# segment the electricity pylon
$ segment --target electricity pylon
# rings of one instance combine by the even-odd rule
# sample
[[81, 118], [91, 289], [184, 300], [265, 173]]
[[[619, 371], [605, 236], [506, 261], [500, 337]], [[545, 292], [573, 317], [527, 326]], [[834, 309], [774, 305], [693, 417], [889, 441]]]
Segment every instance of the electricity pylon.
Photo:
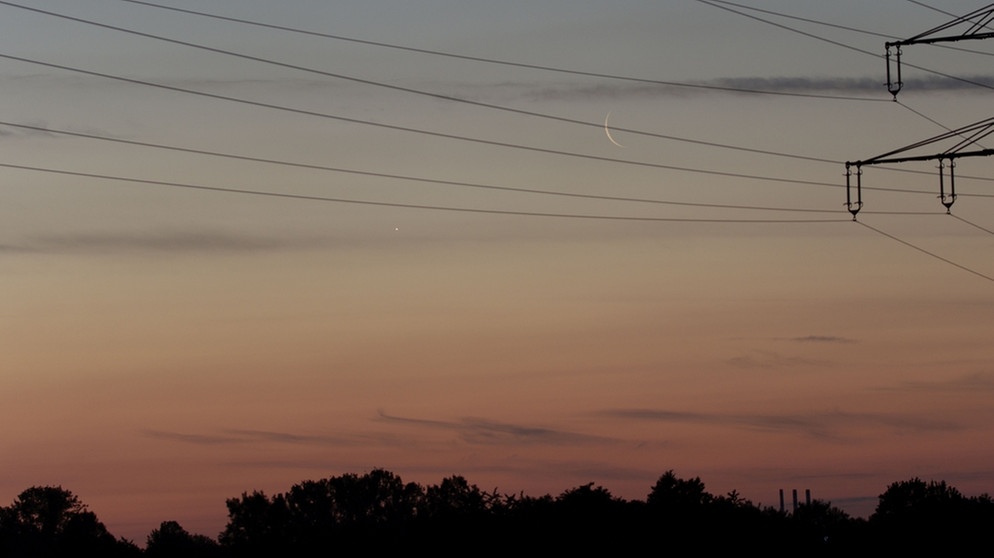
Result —
[[[994, 154], [994, 149], [982, 148], [977, 142], [994, 132], [994, 118], [990, 118], [868, 159], [846, 162], [846, 207], [855, 219], [863, 204], [861, 197], [861, 178], [863, 166], [880, 164], [935, 160], [939, 161], [939, 199], [948, 212], [956, 198], [954, 170], [956, 158], [987, 156]], [[984, 39], [994, 37], [994, 32], [987, 26], [994, 21], [994, 3], [907, 39], [885, 43], [886, 52], [887, 88], [895, 100], [903, 85], [901, 70], [902, 47], [919, 44], [931, 44]], [[919, 154], [924, 148], [956, 138], [960, 140], [942, 152]], [[962, 30], [958, 35], [940, 35], [957, 29]], [[947, 161], [949, 189], [945, 188]], [[980, 149], [966, 150], [973, 146], [981, 147]], [[855, 185], [851, 184], [855, 175]]]

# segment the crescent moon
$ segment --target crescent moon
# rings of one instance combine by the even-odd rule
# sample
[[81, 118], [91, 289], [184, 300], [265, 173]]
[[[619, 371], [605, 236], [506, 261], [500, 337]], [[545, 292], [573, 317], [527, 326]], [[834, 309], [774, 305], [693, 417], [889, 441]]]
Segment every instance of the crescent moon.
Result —
[[612, 136], [609, 127], [608, 123], [611, 112], [610, 114], [610, 110], [605, 117], [604, 126], [604, 130], [607, 137], [610, 142], [616, 146], [620, 148], [625, 148], [625, 146], [616, 141]]

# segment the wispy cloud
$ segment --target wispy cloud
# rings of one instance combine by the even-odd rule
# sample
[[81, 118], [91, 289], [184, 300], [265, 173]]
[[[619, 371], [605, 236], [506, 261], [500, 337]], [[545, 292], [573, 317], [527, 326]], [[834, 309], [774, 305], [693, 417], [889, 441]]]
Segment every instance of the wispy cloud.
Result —
[[727, 363], [738, 368], [759, 368], [766, 369], [789, 368], [820, 366], [824, 366], [828, 364], [827, 362], [815, 359], [793, 356], [785, 356], [775, 352], [767, 351], [756, 351], [750, 354], [734, 357], [727, 360]]
[[[373, 422], [428, 430], [453, 432], [463, 442], [476, 445], [556, 445], [609, 444], [621, 443], [615, 439], [541, 427], [507, 423], [478, 418], [467, 418], [451, 421], [446, 421], [393, 416], [381, 411]], [[424, 445], [425, 441], [381, 429], [376, 432], [347, 432], [331, 434], [311, 434], [251, 429], [226, 429], [208, 433], [192, 433], [148, 429], [141, 432], [144, 436], [164, 440], [200, 445], [244, 445], [275, 444], [344, 447], [392, 447], [416, 444]]]
[[852, 436], [852, 433], [870, 428], [883, 428], [902, 433], [939, 432], [959, 430], [962, 426], [953, 422], [921, 416], [868, 413], [851, 413], [840, 411], [816, 412], [801, 414], [732, 414], [691, 412], [656, 409], [614, 409], [602, 411], [599, 415], [620, 419], [673, 423], [693, 423], [747, 429], [800, 434], [815, 438], [840, 440]]
[[355, 446], [370, 443], [367, 439], [357, 436], [314, 435], [310, 434], [304, 435], [285, 432], [254, 430], [229, 429], [210, 434], [198, 434], [148, 429], [141, 432], [147, 437], [199, 445], [248, 445], [264, 443], [328, 446]]
[[982, 372], [936, 381], [906, 381], [891, 389], [911, 391], [944, 392], [987, 392], [994, 391], [994, 373]]
[[224, 445], [246, 443], [245, 439], [236, 436], [195, 434], [155, 430], [150, 429], [142, 431], [142, 434], [147, 437], [163, 440], [180, 442], [199, 445]]
[[303, 249], [331, 246], [334, 242], [328, 239], [308, 237], [243, 235], [216, 231], [203, 230], [199, 231], [107, 232], [36, 236], [0, 245], [0, 253], [19, 254], [137, 254], [145, 253], [166, 254], [199, 253], [237, 253]]
[[[815, 94], [856, 95], [870, 97], [877, 95], [883, 100], [888, 94], [880, 79], [875, 77], [855, 78], [831, 77], [735, 77], [692, 82], [668, 82], [663, 79], [658, 83], [612, 81], [594, 84], [564, 83], [560, 85], [536, 85], [504, 83], [497, 86], [495, 91], [509, 93], [517, 88], [525, 98], [541, 101], [551, 101], [644, 98], [698, 95], [704, 93], [714, 93], [740, 95], [753, 95], [762, 92], [793, 94]], [[959, 80], [931, 76], [905, 80], [908, 91], [922, 92], [949, 91], [976, 89], [977, 85], [970, 82], [994, 86], [994, 76], [973, 76]]]
[[847, 344], [856, 343], [856, 341], [852, 339], [838, 336], [814, 335], [807, 335], [809, 336], [795, 337], [790, 339], [791, 341], [805, 343], [832, 343]]
[[475, 444], [524, 444], [569, 445], [599, 443], [616, 443], [620, 440], [598, 436], [595, 436], [540, 427], [498, 422], [479, 418], [464, 418], [453, 421], [447, 421], [391, 416], [380, 410], [379, 415], [380, 420], [393, 423], [428, 429], [453, 431], [465, 442]]
[[226, 430], [225, 433], [251, 441], [272, 442], [286, 444], [315, 445], [354, 445], [358, 442], [353, 438], [341, 436], [313, 435], [304, 435], [284, 432], [257, 430]]

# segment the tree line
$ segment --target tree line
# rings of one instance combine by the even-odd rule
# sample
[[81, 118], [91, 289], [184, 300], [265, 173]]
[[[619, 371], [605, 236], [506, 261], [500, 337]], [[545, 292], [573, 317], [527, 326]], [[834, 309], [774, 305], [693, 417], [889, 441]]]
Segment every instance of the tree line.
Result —
[[55, 558], [67, 556], [223, 558], [285, 556], [327, 556], [337, 554], [426, 551], [438, 555], [507, 555], [513, 553], [609, 552], [616, 555], [661, 551], [741, 552], [745, 550], [799, 552], [812, 556], [855, 555], [966, 551], [989, 546], [987, 537], [994, 527], [994, 501], [988, 494], [968, 498], [943, 481], [926, 481], [916, 478], [888, 485], [870, 518], [855, 518], [825, 501], [815, 500], [789, 512], [755, 505], [734, 491], [724, 495], [711, 495], [700, 478], [681, 479], [671, 470], [661, 475], [644, 500], [628, 500], [614, 496], [606, 488], [590, 483], [570, 489], [555, 497], [487, 492], [457, 475], [427, 487], [404, 481], [391, 471], [376, 469], [364, 474], [347, 474], [297, 484], [284, 493], [267, 495], [259, 490], [226, 500], [229, 522], [216, 538], [188, 532], [177, 521], [164, 521], [148, 535], [143, 549], [130, 540], [114, 537], [78, 497], [60, 486], [31, 487], [21, 493], [10, 506], [0, 508], [0, 558]]

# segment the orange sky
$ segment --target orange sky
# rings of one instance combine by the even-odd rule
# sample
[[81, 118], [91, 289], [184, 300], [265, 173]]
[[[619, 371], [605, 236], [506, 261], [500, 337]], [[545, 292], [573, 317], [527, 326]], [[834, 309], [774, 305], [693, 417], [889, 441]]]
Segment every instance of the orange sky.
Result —
[[[949, 217], [935, 198], [936, 176], [866, 169], [862, 227], [844, 211], [843, 160], [869, 157], [942, 131], [908, 106], [952, 127], [983, 117], [989, 93], [950, 86], [902, 92], [901, 103], [705, 92], [453, 60], [238, 26], [126, 3], [51, 1], [44, 9], [394, 84], [592, 123], [588, 126], [493, 110], [250, 63], [3, 6], [0, 53], [325, 114], [486, 140], [462, 141], [197, 96], [5, 59], [3, 121], [50, 129], [52, 133], [0, 124], [4, 186], [0, 191], [0, 418], [6, 426], [0, 441], [0, 505], [31, 485], [61, 485], [79, 495], [114, 533], [138, 541], [165, 519], [214, 537], [225, 523], [224, 500], [250, 490], [285, 491], [295, 482], [380, 467], [426, 485], [458, 473], [485, 489], [544, 495], [593, 481], [626, 498], [642, 498], [663, 471], [702, 478], [712, 493], [736, 490], [759, 504], [776, 505], [778, 489], [804, 489], [864, 516], [888, 483], [913, 477], [944, 479], [968, 494], [991, 492], [991, 317], [994, 306], [990, 196], [984, 158], [958, 163], [960, 197]], [[500, 14], [476, 1], [440, 16], [436, 2], [394, 13], [357, 5], [339, 12], [302, 4], [279, 14], [259, 3], [218, 2], [192, 8], [413, 46], [597, 72], [714, 83], [733, 77], [785, 93], [788, 78], [807, 80], [804, 92], [887, 100], [887, 94], [841, 78], [883, 79], [881, 61], [694, 3], [583, 3], [566, 15], [549, 7], [517, 7]], [[919, 7], [901, 22], [859, 4], [812, 8], [770, 1], [764, 7], [849, 24], [853, 12], [881, 33], [912, 34], [942, 21]], [[360, 171], [349, 174], [63, 135], [59, 131]], [[908, 48], [919, 62], [977, 74], [969, 58]], [[884, 40], [811, 26], [812, 31], [877, 52]], [[190, 189], [179, 184], [310, 197], [305, 199]], [[58, 174], [57, 170], [160, 181], [154, 184]], [[620, 149], [598, 127], [609, 110]], [[75, 49], [56, 49], [43, 38], [73, 37]], [[446, 185], [388, 178], [383, 173], [451, 182]], [[704, 143], [773, 151], [767, 155]]]

